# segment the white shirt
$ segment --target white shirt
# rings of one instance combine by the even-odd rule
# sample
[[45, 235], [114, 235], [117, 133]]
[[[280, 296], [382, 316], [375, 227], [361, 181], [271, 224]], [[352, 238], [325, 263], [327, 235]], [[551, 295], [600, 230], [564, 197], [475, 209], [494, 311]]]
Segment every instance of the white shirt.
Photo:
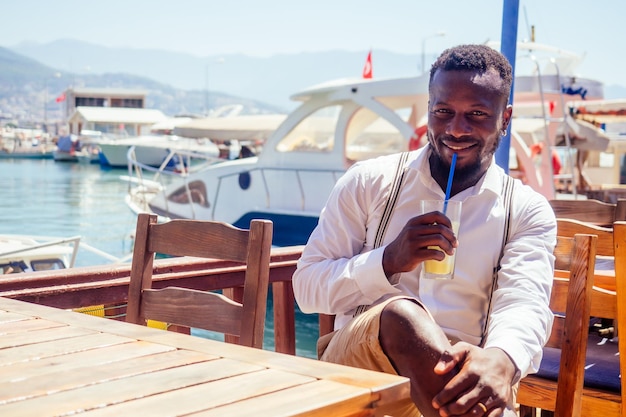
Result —
[[[408, 220], [420, 213], [420, 201], [424, 199], [444, 199], [444, 193], [431, 176], [428, 158], [431, 149], [427, 146], [410, 154], [403, 186], [381, 247], [373, 250], [373, 244], [389, 193], [398, 161], [398, 155], [390, 155], [354, 164], [336, 184], [305, 247], [293, 278], [294, 293], [299, 306], [304, 313], [336, 314], [335, 328], [340, 328], [351, 319], [356, 307], [363, 304], [376, 304], [394, 295], [405, 294], [421, 300], [447, 335], [476, 345], [480, 344], [493, 278], [492, 272], [500, 255], [504, 233], [505, 213], [502, 196], [504, 171], [493, 162], [487, 172], [475, 186], [463, 191], [451, 199], [463, 201], [454, 276], [452, 280], [420, 280], [421, 265], [411, 272], [401, 274], [397, 285], [390, 284], [382, 268], [382, 256], [385, 248], [398, 234]], [[496, 290], [493, 295], [492, 310], [485, 347], [499, 347], [509, 355], [523, 376], [538, 369], [543, 346], [551, 329], [553, 316], [548, 306], [554, 271], [553, 251], [556, 241], [556, 220], [548, 200], [516, 179], [511, 209], [510, 235], [501, 264]]]

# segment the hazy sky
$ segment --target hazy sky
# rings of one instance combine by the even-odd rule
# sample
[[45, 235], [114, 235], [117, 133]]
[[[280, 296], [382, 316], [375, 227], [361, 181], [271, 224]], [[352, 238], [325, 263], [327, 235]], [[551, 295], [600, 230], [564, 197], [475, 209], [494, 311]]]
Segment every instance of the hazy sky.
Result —
[[[0, 25], [0, 46], [11, 47], [25, 41], [44, 43], [64, 38], [77, 39], [105, 46], [159, 49], [191, 53], [200, 56], [239, 53], [256, 56], [270, 56], [275, 54], [335, 50], [361, 51], [381, 49], [404, 53], [419, 54], [424, 44], [427, 53], [437, 53], [449, 46], [461, 43], [481, 43], [487, 40], [500, 40], [503, 0], [450, 0], [446, 1], [402, 0], [93, 0], [2, 0], [2, 21]], [[608, 84], [625, 85], [626, 54], [623, 42], [626, 38], [626, 0], [520, 0], [518, 40], [529, 39], [531, 25], [535, 26], [536, 41], [581, 54], [587, 55], [579, 70], [580, 75], [599, 79]], [[432, 36], [445, 31], [445, 36]]]

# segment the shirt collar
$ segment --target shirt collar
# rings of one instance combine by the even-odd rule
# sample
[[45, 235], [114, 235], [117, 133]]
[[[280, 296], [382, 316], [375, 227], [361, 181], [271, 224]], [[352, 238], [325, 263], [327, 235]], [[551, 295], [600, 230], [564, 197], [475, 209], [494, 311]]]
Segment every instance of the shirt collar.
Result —
[[[459, 193], [465, 196], [472, 195], [477, 195], [486, 191], [491, 192], [498, 196], [501, 194], [503, 187], [503, 176], [506, 175], [501, 167], [496, 164], [494, 156], [490, 165], [487, 171], [478, 182], [472, 187]], [[429, 157], [431, 153], [430, 146], [426, 145], [420, 149], [416, 150], [417, 156], [411, 160], [408, 166], [409, 169], [418, 171], [419, 177], [426, 186], [434, 190], [440, 190], [440, 187], [432, 177], [430, 173]], [[443, 190], [440, 195], [444, 195]]]

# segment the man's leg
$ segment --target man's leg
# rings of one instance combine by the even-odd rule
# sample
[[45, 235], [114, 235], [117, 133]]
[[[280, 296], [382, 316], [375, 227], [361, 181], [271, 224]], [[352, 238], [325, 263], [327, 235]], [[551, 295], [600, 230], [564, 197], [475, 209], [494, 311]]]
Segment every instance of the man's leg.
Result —
[[[333, 334], [332, 339], [321, 356], [321, 360], [392, 374], [397, 374], [394, 368], [380, 346], [379, 337], [380, 319], [382, 311], [387, 302], [375, 306], [351, 320], [344, 327]], [[386, 408], [380, 410], [376, 415], [387, 415], [397, 417], [420, 417], [421, 414], [412, 401], [408, 399], [401, 403], [390, 405]]]
[[433, 321], [430, 315], [422, 306], [410, 299], [397, 299], [386, 305], [381, 313], [379, 337], [380, 345], [398, 374], [410, 378], [411, 382], [411, 398], [425, 417], [438, 417], [439, 413], [431, 405], [432, 398], [444, 387], [453, 375], [440, 376], [435, 374], [433, 370], [442, 353], [451, 347], [449, 340], [438, 325]]

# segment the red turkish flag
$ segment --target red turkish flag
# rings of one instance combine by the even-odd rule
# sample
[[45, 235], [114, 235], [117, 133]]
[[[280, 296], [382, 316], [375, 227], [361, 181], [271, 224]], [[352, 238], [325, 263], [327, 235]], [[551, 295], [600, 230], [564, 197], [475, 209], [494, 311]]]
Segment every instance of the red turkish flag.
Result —
[[55, 99], [56, 103], [59, 103], [65, 101], [66, 97], [66, 95], [64, 91], [62, 94]]
[[367, 56], [363, 71], [363, 78], [367, 79], [371, 79], [373, 75], [372, 66], [371, 50], [370, 50]]

